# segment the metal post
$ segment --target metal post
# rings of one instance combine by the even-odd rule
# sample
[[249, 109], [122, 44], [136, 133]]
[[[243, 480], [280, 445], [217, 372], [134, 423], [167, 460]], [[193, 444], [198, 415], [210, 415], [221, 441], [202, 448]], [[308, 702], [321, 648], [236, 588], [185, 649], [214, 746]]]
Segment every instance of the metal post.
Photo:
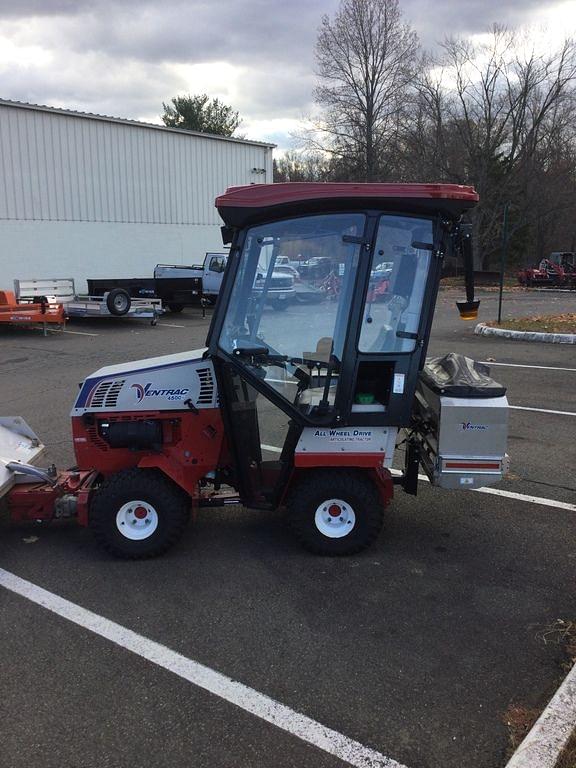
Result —
[[499, 291], [498, 314], [497, 322], [499, 326], [501, 323], [502, 305], [504, 278], [504, 273], [506, 261], [508, 238], [508, 211], [510, 203], [506, 202], [504, 208], [503, 219], [502, 242], [501, 255], [500, 272]]

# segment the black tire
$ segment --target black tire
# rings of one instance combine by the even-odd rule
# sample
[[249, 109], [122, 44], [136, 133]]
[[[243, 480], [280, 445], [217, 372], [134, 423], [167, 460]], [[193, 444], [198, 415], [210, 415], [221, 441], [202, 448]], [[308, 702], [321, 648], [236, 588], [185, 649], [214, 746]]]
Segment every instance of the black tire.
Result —
[[106, 305], [109, 312], [115, 316], [123, 316], [127, 314], [131, 306], [131, 301], [129, 293], [125, 289], [119, 288], [113, 288], [108, 294], [106, 298]]
[[[376, 487], [369, 477], [361, 470], [337, 469], [320, 469], [306, 472], [290, 492], [287, 504], [289, 520], [296, 536], [305, 548], [316, 554], [335, 556], [354, 554], [366, 548], [378, 537], [383, 525], [384, 509]], [[322, 528], [327, 529], [323, 518], [333, 517], [339, 533], [333, 538], [322, 532]], [[340, 506], [342, 515], [335, 519], [331, 509]], [[349, 532], [343, 534], [344, 526], [350, 526]], [[342, 501], [341, 506], [333, 502]], [[321, 516], [317, 523], [317, 515]]]
[[288, 300], [274, 300], [270, 302], [274, 310], [279, 311], [285, 311], [288, 307], [289, 303]]
[[[178, 540], [189, 520], [190, 498], [167, 478], [155, 470], [131, 469], [117, 473], [105, 480], [92, 498], [90, 506], [90, 526], [98, 543], [115, 556], [128, 559], [139, 559], [157, 556], [167, 551]], [[145, 519], [139, 519], [138, 509], [147, 513]], [[122, 530], [130, 531], [130, 535], [125, 535]], [[152, 532], [148, 534], [148, 523]], [[135, 527], [124, 528], [131, 524]]]
[[168, 307], [171, 313], [176, 313], [174, 314], [180, 313], [184, 310], [184, 305], [179, 303], [168, 303]]

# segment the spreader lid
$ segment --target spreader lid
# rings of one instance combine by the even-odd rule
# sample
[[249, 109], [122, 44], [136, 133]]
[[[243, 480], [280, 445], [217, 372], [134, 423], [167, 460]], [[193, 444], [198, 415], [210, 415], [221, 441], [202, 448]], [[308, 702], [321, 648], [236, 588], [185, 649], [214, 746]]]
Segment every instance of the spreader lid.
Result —
[[506, 394], [506, 388], [490, 377], [490, 371], [489, 367], [457, 353], [449, 353], [443, 357], [429, 358], [420, 374], [421, 381], [438, 394], [452, 397], [473, 398], [492, 398], [501, 397]]
[[459, 218], [462, 213], [475, 205], [479, 198], [473, 187], [451, 184], [358, 183], [295, 183], [260, 184], [232, 187], [216, 199], [216, 206], [222, 218], [228, 226], [240, 227], [278, 217], [321, 212], [366, 209], [387, 210], [396, 212], [419, 213], [441, 213], [451, 218]]

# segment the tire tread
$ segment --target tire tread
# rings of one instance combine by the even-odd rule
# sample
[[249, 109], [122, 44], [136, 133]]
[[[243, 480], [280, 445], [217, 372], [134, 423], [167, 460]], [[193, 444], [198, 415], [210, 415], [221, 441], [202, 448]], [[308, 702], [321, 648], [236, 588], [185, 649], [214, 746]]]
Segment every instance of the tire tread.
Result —
[[[189, 520], [185, 494], [167, 478], [154, 470], [133, 468], [119, 472], [107, 478], [96, 492], [90, 504], [90, 526], [97, 542], [106, 550], [117, 557], [134, 560], [152, 558], [164, 553], [175, 544], [182, 534]], [[163, 525], [162, 534], [155, 545], [146, 547], [141, 546], [146, 540], [136, 541], [119, 539], [114, 533], [117, 505], [125, 503], [122, 498], [132, 483], [135, 487], [134, 494], [139, 494], [144, 501], [148, 494], [161, 496], [164, 512], [169, 518], [169, 526]], [[114, 497], [119, 497], [116, 503]]]
[[[380, 534], [384, 520], [384, 509], [374, 483], [361, 471], [350, 469], [324, 469], [310, 472], [299, 481], [290, 494], [287, 504], [290, 524], [296, 537], [302, 546], [315, 554], [326, 555], [349, 555], [356, 554], [371, 545]], [[353, 496], [355, 513], [363, 516], [361, 537], [357, 535], [351, 538], [331, 539], [322, 536], [316, 528], [311, 528], [309, 514], [313, 515], [317, 506], [314, 500], [310, 505], [310, 499], [322, 496], [327, 498], [336, 497], [349, 500]]]

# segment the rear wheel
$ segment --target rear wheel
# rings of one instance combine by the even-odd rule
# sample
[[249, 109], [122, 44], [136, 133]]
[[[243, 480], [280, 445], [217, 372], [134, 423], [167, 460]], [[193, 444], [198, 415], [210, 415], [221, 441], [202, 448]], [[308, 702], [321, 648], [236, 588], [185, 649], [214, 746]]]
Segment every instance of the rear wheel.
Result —
[[152, 557], [164, 553], [178, 540], [188, 522], [190, 501], [186, 494], [162, 475], [152, 470], [131, 469], [116, 474], [108, 478], [96, 492], [90, 507], [90, 526], [99, 544], [116, 556], [133, 559]]
[[127, 291], [121, 288], [113, 288], [108, 294], [106, 298], [106, 306], [111, 315], [122, 316], [128, 313], [131, 305], [131, 301], [130, 296]]
[[297, 537], [305, 548], [315, 553], [325, 555], [347, 555], [356, 553], [368, 547], [377, 537], [382, 529], [384, 510], [374, 483], [362, 471], [328, 469], [307, 472], [290, 493], [287, 505], [290, 522]]
[[168, 307], [171, 313], [180, 313], [184, 310], [184, 305], [179, 303], [168, 303]]

